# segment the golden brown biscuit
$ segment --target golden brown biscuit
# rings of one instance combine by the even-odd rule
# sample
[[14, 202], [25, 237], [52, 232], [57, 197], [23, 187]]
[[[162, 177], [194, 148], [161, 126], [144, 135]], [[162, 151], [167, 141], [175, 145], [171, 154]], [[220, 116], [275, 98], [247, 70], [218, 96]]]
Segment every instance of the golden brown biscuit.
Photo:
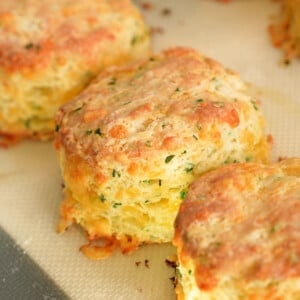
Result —
[[276, 18], [273, 23], [269, 28], [273, 44], [277, 47], [282, 49], [287, 60], [287, 62], [292, 58], [296, 57], [300, 57], [300, 0], [280, 0], [281, 9], [280, 12]]
[[80, 92], [101, 69], [113, 64], [119, 64], [149, 55], [149, 38], [148, 31], [139, 13], [129, 0], [70, 0], [51, 1], [45, 0], [6, 0], [0, 2], [0, 132], [6, 136], [31, 137], [42, 139], [46, 139], [53, 134], [54, 128], [53, 116], [58, 107]]
[[188, 193], [179, 210], [175, 225], [175, 234], [174, 243], [177, 248], [179, 262], [178, 273], [179, 285], [177, 289], [178, 299], [193, 300], [212, 299], [249, 300], [293, 300], [300, 299], [300, 158], [286, 159], [276, 164], [266, 165], [254, 163], [234, 164], [221, 167], [200, 177], [191, 184]]
[[[87, 231], [89, 242], [105, 237], [110, 247], [118, 244], [123, 252], [127, 252], [144, 243], [154, 243], [171, 242], [173, 235], [173, 223], [179, 206], [191, 181], [201, 173], [225, 163], [241, 161], [268, 161], [269, 147], [264, 134], [264, 120], [257, 101], [247, 94], [246, 87], [239, 77], [216, 62], [192, 49], [178, 47], [153, 56], [146, 60], [120, 68], [111, 68], [103, 73], [82, 93], [73, 101], [63, 106], [56, 115], [56, 146], [66, 187], [66, 198], [61, 206], [62, 229], [73, 222], [81, 225]], [[85, 254], [93, 253], [95, 248], [83, 247]]]

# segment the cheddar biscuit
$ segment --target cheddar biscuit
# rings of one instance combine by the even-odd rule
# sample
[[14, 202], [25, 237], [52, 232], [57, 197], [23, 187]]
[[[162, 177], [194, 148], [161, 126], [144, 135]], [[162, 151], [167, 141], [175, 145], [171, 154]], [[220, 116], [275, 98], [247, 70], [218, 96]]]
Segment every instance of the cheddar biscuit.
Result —
[[269, 148], [264, 131], [264, 120], [257, 101], [247, 94], [246, 87], [238, 75], [228, 70], [215, 61], [192, 49], [176, 47], [152, 56], [145, 60], [119, 68], [111, 68], [100, 74], [87, 89], [72, 101], [61, 108], [56, 115], [56, 124], [57, 132], [55, 141], [66, 189], [66, 195], [61, 207], [62, 222], [61, 230], [72, 223], [78, 223], [86, 230], [90, 244], [82, 249], [87, 253], [94, 253], [93, 241], [104, 238], [109, 245], [119, 245], [123, 252], [127, 252], [144, 243], [154, 243], [171, 242], [173, 235], [173, 224], [179, 205], [186, 194], [188, 185], [200, 174], [223, 164], [233, 162], [257, 161], [266, 162], [269, 156]]
[[300, 158], [285, 159], [278, 163], [267, 165], [255, 163], [231, 164], [205, 174], [196, 179], [191, 185], [187, 195], [180, 208], [175, 224], [175, 233], [174, 244], [177, 248], [179, 264], [177, 275], [179, 282], [177, 289], [177, 298], [181, 300], [224, 299], [230, 299], [234, 300], [243, 299], [276, 300], [280, 299], [291, 300], [299, 299], [300, 293]]
[[46, 139], [53, 136], [54, 128], [53, 116], [58, 107], [80, 92], [101, 69], [113, 64], [120, 64], [149, 55], [149, 38], [148, 31], [137, 9], [127, 0], [72, 0], [49, 1], [43, 0], [6, 0], [0, 2], [0, 133], [7, 136]]

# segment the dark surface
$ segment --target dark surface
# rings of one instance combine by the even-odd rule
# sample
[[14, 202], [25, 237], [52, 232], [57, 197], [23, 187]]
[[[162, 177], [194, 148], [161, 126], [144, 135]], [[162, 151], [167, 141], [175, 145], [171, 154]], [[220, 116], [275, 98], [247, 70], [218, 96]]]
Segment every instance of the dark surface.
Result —
[[70, 299], [54, 282], [15, 242], [0, 226], [0, 299], [3, 300], [40, 300], [52, 300], [57, 299], [59, 300]]

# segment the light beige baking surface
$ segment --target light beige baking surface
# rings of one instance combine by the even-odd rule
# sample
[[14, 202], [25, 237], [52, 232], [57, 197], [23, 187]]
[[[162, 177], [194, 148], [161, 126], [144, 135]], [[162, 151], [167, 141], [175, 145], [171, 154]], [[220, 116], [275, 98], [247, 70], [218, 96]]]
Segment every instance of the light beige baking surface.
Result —
[[[20, 245], [65, 291], [73, 299], [83, 299], [166, 300], [175, 298], [172, 285], [169, 277], [173, 276], [173, 270], [165, 265], [165, 258], [175, 251], [171, 245], [153, 246], [144, 247], [130, 256], [123, 256], [118, 253], [108, 260], [102, 261], [90, 261], [77, 250], [85, 241], [83, 234], [78, 228], [72, 227], [62, 235], [57, 235], [54, 230], [58, 220], [58, 209], [61, 196], [61, 179], [58, 165], [51, 143], [36, 143], [26, 142], [7, 150], [0, 150], [0, 225], [14, 237]], [[155, 0], [147, 2], [152, 4], [152, 10], [143, 10], [146, 20], [151, 27], [163, 29], [162, 33], [153, 34], [154, 51], [177, 45], [191, 46], [220, 61], [225, 65], [240, 73], [243, 79], [252, 83], [252, 90], [261, 100], [267, 123], [267, 131], [274, 136], [273, 161], [280, 156], [300, 156], [300, 61], [296, 61], [286, 68], [280, 64], [281, 53], [272, 47], [266, 30], [270, 15], [276, 11], [276, 5], [270, 0], [234, 0], [229, 4], [221, 4], [211, 0], [172, 0], [166, 1]], [[145, 260], [149, 260], [149, 269], [145, 265]], [[170, 13], [163, 14], [166, 8]]]

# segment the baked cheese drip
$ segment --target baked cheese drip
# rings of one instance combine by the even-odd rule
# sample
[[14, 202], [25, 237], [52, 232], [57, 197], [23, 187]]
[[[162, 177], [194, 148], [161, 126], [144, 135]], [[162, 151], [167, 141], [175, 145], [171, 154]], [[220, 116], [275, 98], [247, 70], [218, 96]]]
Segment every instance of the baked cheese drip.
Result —
[[113, 64], [120, 64], [147, 56], [149, 52], [149, 36], [148, 31], [137, 9], [127, 0], [62, 0], [58, 1], [38, 0], [2, 0], [0, 4], [0, 133], [7, 137], [31, 137], [45, 139], [53, 136], [54, 128], [53, 116], [57, 109], [64, 103], [80, 92], [91, 80], [102, 69]]
[[248, 95], [246, 87], [239, 77], [216, 62], [192, 49], [177, 47], [152, 56], [145, 60], [119, 68], [111, 68], [100, 74], [87, 89], [71, 102], [63, 106], [56, 115], [56, 135], [55, 142], [66, 187], [66, 197], [61, 206], [62, 230], [72, 223], [78, 223], [86, 230], [90, 244], [84, 251], [93, 251], [93, 241], [103, 238], [111, 245], [119, 245], [124, 253], [134, 250], [139, 244], [170, 242], [173, 236], [173, 224], [179, 205], [186, 194], [188, 185], [200, 174], [208, 170], [230, 162], [258, 161], [265, 162], [269, 156], [269, 146], [264, 133], [264, 120], [257, 100]]
[[286, 62], [295, 57], [300, 57], [300, 0], [280, 0], [281, 9], [279, 14], [275, 19], [272, 25], [270, 25], [269, 29], [274, 46], [282, 49], [286, 60]]
[[178, 299], [195, 300], [249, 299], [266, 300], [293, 300], [300, 299], [300, 158], [282, 160], [278, 163], [267, 165], [253, 163], [231, 164], [207, 173], [193, 182], [176, 218], [174, 243], [177, 248], [179, 260], [178, 277], [180, 284], [177, 288]]

